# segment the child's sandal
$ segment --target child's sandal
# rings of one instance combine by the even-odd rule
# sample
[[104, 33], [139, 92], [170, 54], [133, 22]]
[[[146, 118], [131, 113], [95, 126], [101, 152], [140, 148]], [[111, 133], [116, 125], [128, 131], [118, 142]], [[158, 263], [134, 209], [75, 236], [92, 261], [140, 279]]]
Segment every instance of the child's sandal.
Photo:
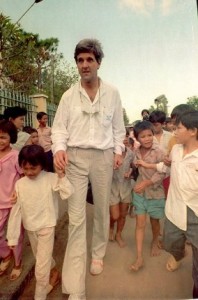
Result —
[[11, 262], [12, 258], [12, 254], [11, 253], [8, 257], [3, 259], [0, 264], [0, 276], [3, 275], [8, 268]]
[[13, 268], [9, 277], [9, 280], [12, 281], [17, 280], [20, 276], [22, 272], [22, 266], [16, 267], [17, 266], [13, 267]]
[[166, 269], [170, 272], [172, 272], [176, 270], [180, 267], [181, 263], [181, 259], [180, 261], [176, 261], [176, 260], [172, 254], [168, 259], [166, 265]]

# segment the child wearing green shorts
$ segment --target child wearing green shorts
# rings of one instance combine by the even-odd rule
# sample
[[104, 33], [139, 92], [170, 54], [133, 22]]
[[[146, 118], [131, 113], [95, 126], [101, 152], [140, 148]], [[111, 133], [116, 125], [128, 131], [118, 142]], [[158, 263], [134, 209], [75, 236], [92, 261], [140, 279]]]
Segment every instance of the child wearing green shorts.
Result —
[[[136, 220], [136, 226], [135, 233], [136, 243], [137, 257], [135, 261], [131, 266], [131, 270], [138, 271], [142, 267], [144, 263], [143, 258], [143, 243], [145, 231], [146, 221], [147, 214], [149, 214], [151, 223], [153, 237], [151, 247], [151, 256], [156, 256], [160, 254], [160, 250], [158, 246], [160, 231], [160, 225], [159, 220], [164, 217], [165, 197], [164, 190], [162, 182], [165, 175], [161, 174], [157, 171], [152, 169], [147, 169], [141, 166], [138, 167], [139, 174], [133, 190], [133, 204], [135, 208]], [[140, 145], [139, 149], [137, 149], [135, 154], [137, 160], [143, 160], [149, 163], [158, 163], [163, 161], [164, 155], [163, 151], [160, 149], [158, 144], [153, 141], [154, 134], [153, 131], [153, 126], [150, 122], [146, 121], [142, 121], [137, 123], [134, 127], [134, 132], [135, 138], [139, 141]]]

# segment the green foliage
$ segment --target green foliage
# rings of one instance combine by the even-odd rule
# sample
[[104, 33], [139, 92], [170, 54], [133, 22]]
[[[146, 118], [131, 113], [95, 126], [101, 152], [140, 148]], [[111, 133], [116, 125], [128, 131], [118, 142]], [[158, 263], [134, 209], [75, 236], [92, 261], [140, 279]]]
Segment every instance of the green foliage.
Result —
[[198, 96], [194, 96], [187, 98], [188, 99], [187, 104], [191, 106], [195, 109], [198, 110]]
[[22, 91], [26, 93], [30, 93], [41, 92], [46, 93], [51, 97], [49, 97], [52, 103], [56, 97], [60, 98], [60, 93], [62, 93], [71, 86], [71, 84], [75, 83], [78, 77], [77, 72], [67, 64], [67, 68], [63, 72], [63, 62], [62, 65], [63, 55], [57, 51], [59, 42], [57, 38], [50, 38], [42, 40], [40, 39], [38, 34], [26, 33], [19, 25], [11, 23], [10, 18], [0, 14], [0, 87], [11, 88]]
[[126, 112], [125, 108], [123, 108], [123, 114], [124, 124], [125, 126], [129, 124], [129, 119]]

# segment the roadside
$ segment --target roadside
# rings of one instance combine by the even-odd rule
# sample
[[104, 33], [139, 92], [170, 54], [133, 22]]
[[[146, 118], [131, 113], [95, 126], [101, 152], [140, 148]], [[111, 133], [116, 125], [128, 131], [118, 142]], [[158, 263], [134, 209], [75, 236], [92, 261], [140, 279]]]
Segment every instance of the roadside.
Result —
[[[87, 290], [87, 300], [101, 300], [140, 299], [154, 299], [158, 300], [173, 299], [190, 299], [192, 289], [191, 266], [191, 248], [187, 245], [187, 255], [183, 262], [181, 267], [178, 271], [171, 273], [167, 271], [165, 267], [168, 254], [164, 250], [159, 257], [150, 257], [150, 251], [151, 233], [149, 221], [148, 219], [144, 246], [145, 266], [139, 272], [135, 273], [129, 270], [129, 266], [135, 259], [135, 246], [134, 237], [135, 219], [128, 216], [123, 236], [127, 244], [124, 248], [120, 249], [116, 242], [109, 242], [104, 264], [104, 272], [99, 276], [92, 276], [89, 272], [91, 236], [92, 236], [92, 227], [93, 205], [87, 204], [87, 227], [88, 249], [88, 260], [86, 284]], [[54, 253], [58, 268], [61, 270], [63, 260], [67, 241], [67, 232], [68, 220], [65, 215], [62, 221], [58, 226], [56, 236]], [[34, 292], [35, 282], [33, 277], [18, 300], [27, 300], [31, 299]], [[60, 284], [48, 295], [47, 299], [52, 300], [62, 299], [66, 300], [68, 296], [62, 294]]]

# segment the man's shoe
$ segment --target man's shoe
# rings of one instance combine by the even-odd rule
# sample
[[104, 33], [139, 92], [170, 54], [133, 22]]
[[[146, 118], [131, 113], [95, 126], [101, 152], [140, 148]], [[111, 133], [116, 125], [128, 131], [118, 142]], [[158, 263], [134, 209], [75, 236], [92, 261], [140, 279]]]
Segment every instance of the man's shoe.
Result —
[[98, 274], [102, 273], [103, 269], [103, 260], [99, 260], [93, 259], [91, 263], [90, 269], [90, 273], [93, 275], [100, 275]]

